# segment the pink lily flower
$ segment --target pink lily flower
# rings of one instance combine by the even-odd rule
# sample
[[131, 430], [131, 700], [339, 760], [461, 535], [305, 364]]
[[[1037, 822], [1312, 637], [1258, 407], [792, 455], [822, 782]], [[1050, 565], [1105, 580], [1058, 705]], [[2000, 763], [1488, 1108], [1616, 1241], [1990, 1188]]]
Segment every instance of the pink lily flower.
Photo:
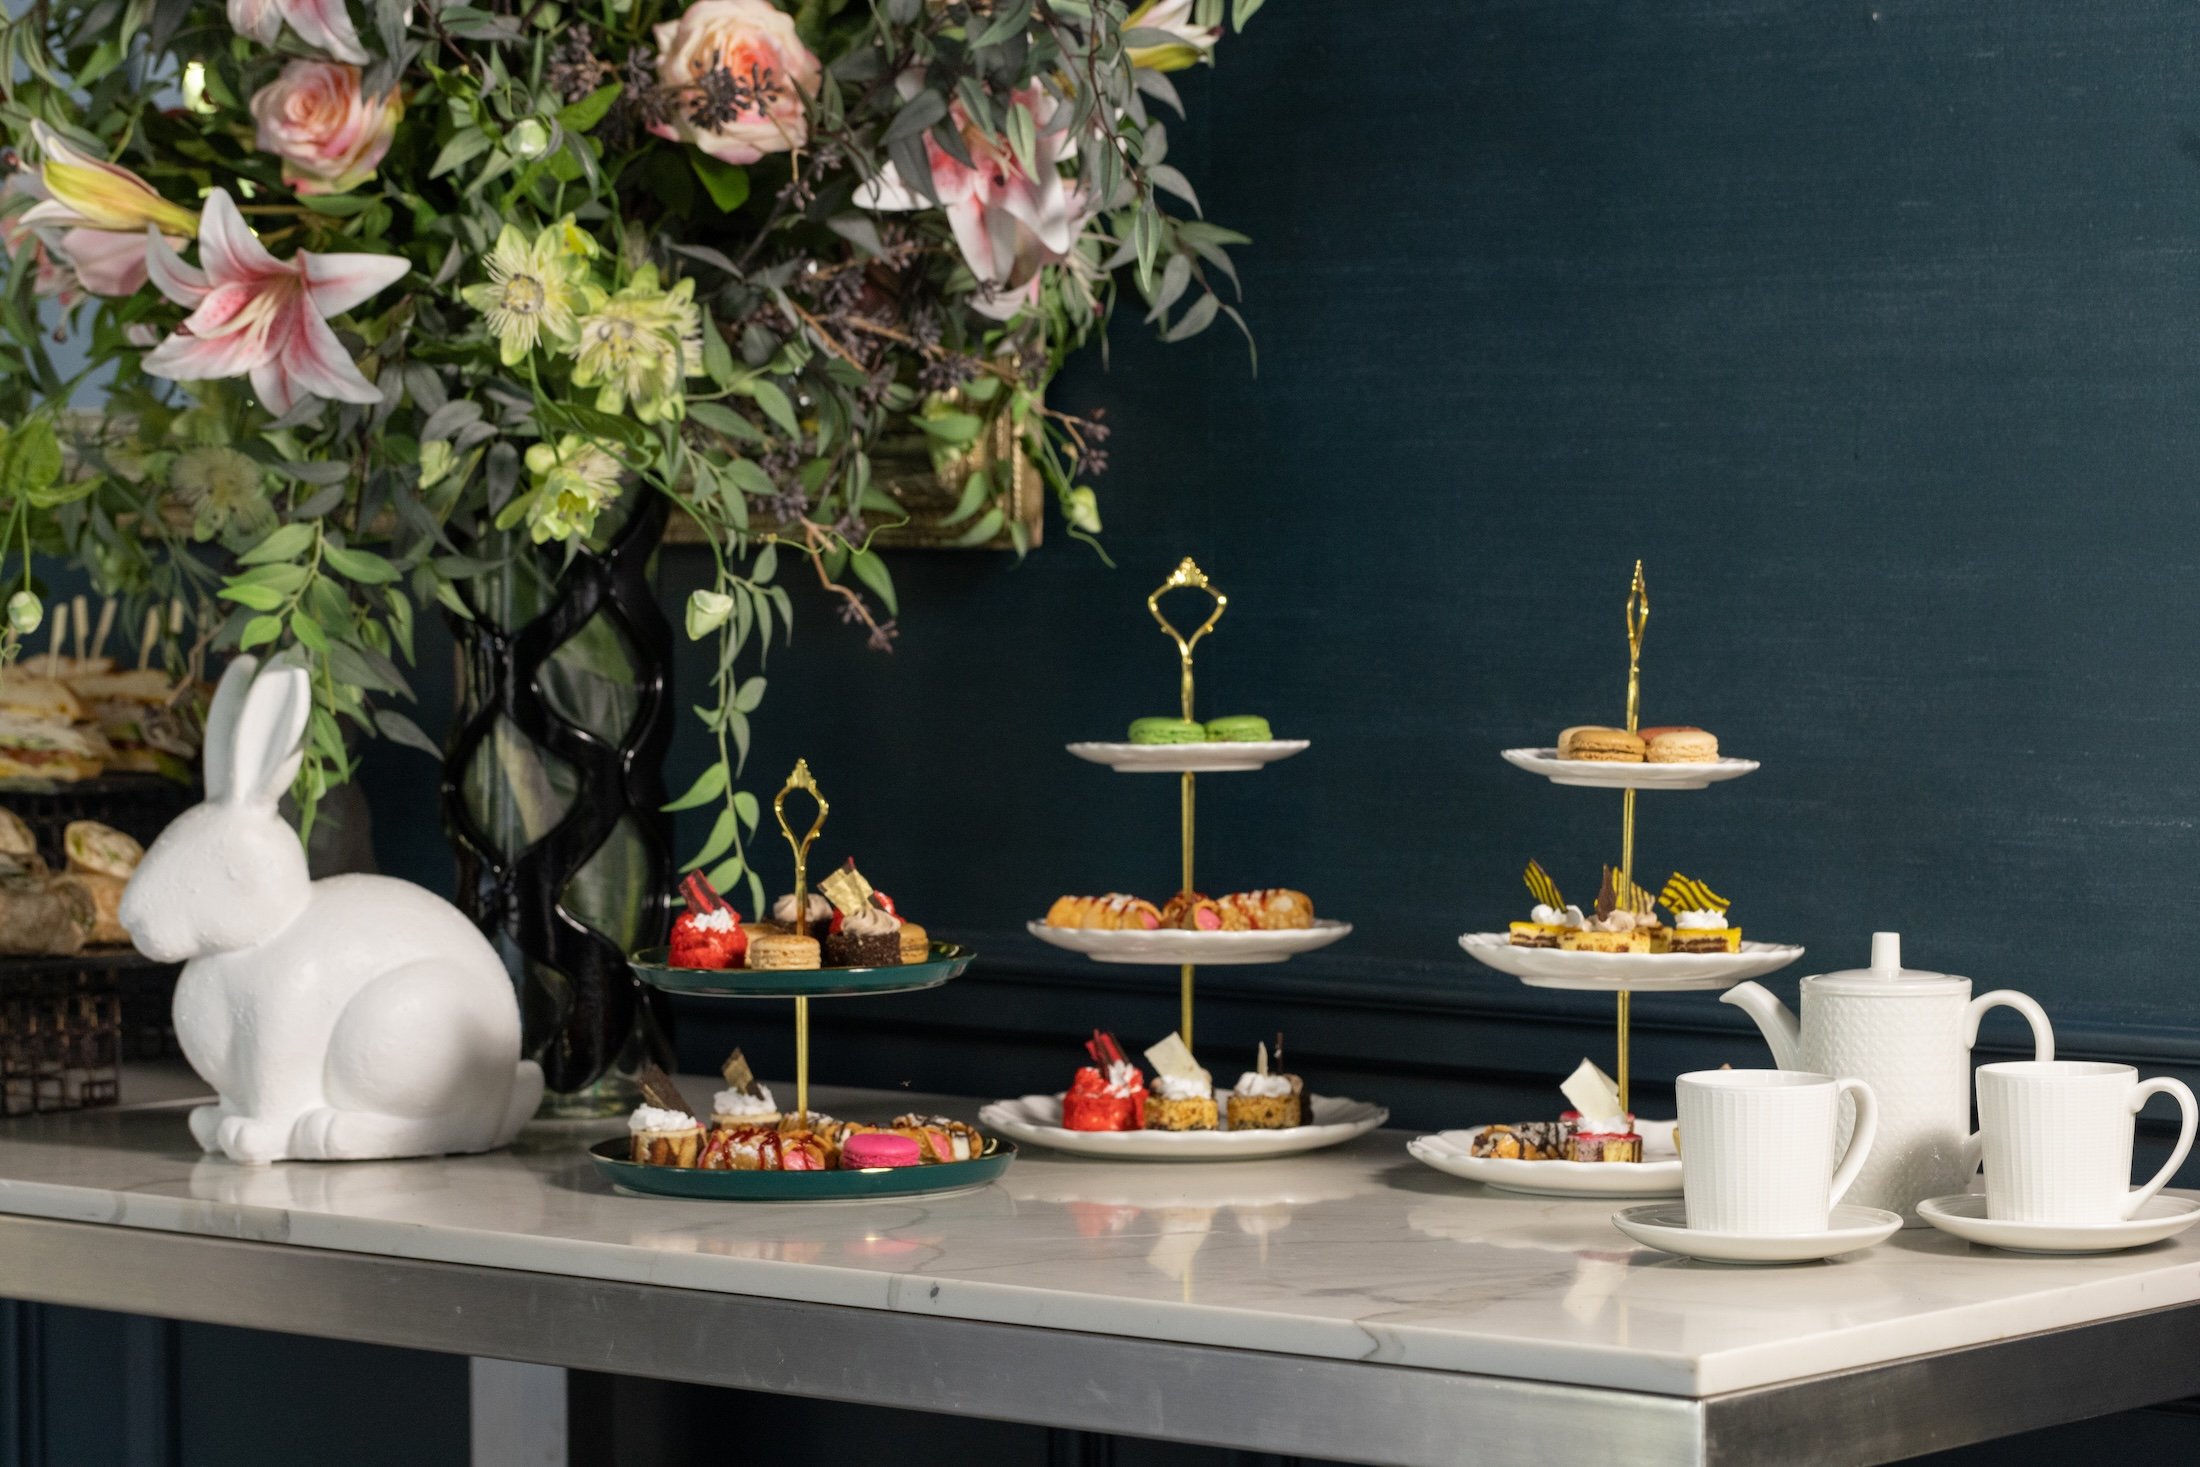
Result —
[[356, 403], [379, 402], [381, 391], [364, 377], [326, 322], [400, 280], [410, 264], [396, 255], [298, 253], [291, 261], [278, 261], [259, 243], [226, 191], [216, 190], [208, 197], [198, 225], [200, 268], [185, 264], [157, 232], [148, 227], [147, 260], [153, 284], [174, 302], [194, 308], [180, 328], [143, 359], [147, 372], [174, 380], [200, 380], [248, 375], [264, 406], [278, 414], [288, 411], [302, 395]]
[[[973, 309], [993, 319], [1007, 320], [1038, 301], [1040, 274], [1046, 265], [1067, 263], [1090, 210], [1090, 200], [1081, 186], [1063, 177], [1058, 166], [1069, 145], [1065, 133], [1050, 128], [1057, 107], [1051, 94], [1029, 87], [1014, 97], [1032, 111], [1036, 124], [1031, 171], [1026, 170], [1005, 138], [984, 133], [974, 125], [959, 99], [950, 104], [949, 121], [960, 135], [972, 164], [961, 164], [927, 132], [924, 144], [935, 188], [957, 245], [979, 286], [970, 299]], [[925, 209], [931, 204], [889, 164], [855, 195], [859, 207], [884, 211]]]
[[369, 60], [342, 0], [227, 0], [227, 15], [234, 31], [266, 45], [273, 45], [286, 21], [301, 40], [338, 60], [364, 66]]

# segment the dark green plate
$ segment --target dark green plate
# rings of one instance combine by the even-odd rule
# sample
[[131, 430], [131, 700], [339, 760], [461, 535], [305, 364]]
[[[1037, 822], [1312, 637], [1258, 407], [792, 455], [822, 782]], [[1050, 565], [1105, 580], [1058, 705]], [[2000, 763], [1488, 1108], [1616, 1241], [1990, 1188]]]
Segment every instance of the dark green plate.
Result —
[[862, 1200], [944, 1192], [979, 1187], [1001, 1176], [1018, 1152], [1013, 1143], [995, 1138], [987, 1156], [967, 1162], [849, 1171], [786, 1172], [708, 1170], [639, 1164], [630, 1160], [630, 1140], [617, 1136], [596, 1144], [588, 1151], [599, 1172], [617, 1187], [636, 1193], [703, 1200], [786, 1201]]
[[763, 998], [856, 996], [920, 990], [939, 986], [964, 973], [976, 954], [957, 944], [932, 942], [929, 961], [877, 967], [845, 967], [798, 970], [701, 969], [669, 966], [667, 946], [644, 949], [631, 956], [630, 965], [643, 982], [667, 992], [707, 996]]

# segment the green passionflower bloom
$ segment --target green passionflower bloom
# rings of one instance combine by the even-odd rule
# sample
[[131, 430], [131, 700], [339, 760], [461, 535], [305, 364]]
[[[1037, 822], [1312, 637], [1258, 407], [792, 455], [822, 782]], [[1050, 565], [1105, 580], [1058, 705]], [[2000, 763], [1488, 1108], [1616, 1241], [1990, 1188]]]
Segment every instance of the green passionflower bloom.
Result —
[[[569, 433], [553, 443], [542, 442], [529, 447], [524, 461], [535, 482], [535, 491], [519, 503], [534, 543], [582, 541], [592, 533], [599, 513], [618, 497], [621, 465], [599, 442]], [[499, 522], [499, 528], [508, 528], [509, 509]]]
[[483, 313], [490, 332], [498, 339], [503, 365], [515, 366], [539, 345], [570, 346], [574, 340], [575, 311], [582, 298], [584, 267], [579, 268], [560, 225], [541, 230], [530, 243], [516, 225], [505, 225], [485, 262], [490, 281], [463, 288], [462, 299]]
[[619, 414], [630, 406], [640, 422], [676, 421], [684, 416], [684, 378], [702, 373], [701, 316], [693, 300], [693, 280], [682, 280], [669, 291], [660, 288], [655, 266], [645, 266], [617, 293], [608, 295], [593, 286], [587, 288], [587, 307], [578, 324], [574, 385], [597, 388], [596, 409]]

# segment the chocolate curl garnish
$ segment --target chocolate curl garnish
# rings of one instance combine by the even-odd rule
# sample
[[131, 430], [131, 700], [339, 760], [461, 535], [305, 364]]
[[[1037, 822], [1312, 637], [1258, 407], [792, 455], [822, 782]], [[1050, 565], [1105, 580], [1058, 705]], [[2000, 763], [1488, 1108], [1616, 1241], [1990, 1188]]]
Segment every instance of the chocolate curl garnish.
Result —
[[667, 1074], [654, 1063], [647, 1063], [637, 1078], [645, 1102], [655, 1107], [693, 1116], [695, 1112]]
[[1096, 1064], [1104, 1067], [1127, 1062], [1125, 1055], [1112, 1033], [1095, 1029], [1085, 1048]]
[[692, 872], [681, 882], [681, 889], [689, 910], [700, 913], [714, 912], [729, 905], [701, 872]]
[[1616, 872], [1609, 866], [1604, 866], [1601, 885], [1594, 909], [1596, 918], [1601, 921], [1609, 918], [1618, 905], [1618, 898], [1614, 880]]
[[721, 1074], [728, 1086], [746, 1095], [757, 1094], [755, 1077], [741, 1049], [736, 1047], [721, 1067]]

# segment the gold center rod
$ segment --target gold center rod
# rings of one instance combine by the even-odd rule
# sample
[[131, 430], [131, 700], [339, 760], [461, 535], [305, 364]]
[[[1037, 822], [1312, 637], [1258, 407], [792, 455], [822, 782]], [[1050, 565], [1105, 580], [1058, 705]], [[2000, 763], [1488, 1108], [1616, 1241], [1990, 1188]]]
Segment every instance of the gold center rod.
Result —
[[797, 1112], [797, 1126], [806, 1129], [809, 1124], [808, 1090], [809, 1086], [809, 1017], [807, 996], [796, 996], [795, 1001]]

